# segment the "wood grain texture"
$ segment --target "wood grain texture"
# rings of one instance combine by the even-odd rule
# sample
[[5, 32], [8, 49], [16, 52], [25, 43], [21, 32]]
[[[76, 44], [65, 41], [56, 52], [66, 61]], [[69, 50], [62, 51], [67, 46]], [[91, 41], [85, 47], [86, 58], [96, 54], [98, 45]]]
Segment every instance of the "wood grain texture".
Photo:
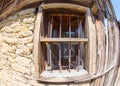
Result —
[[88, 47], [88, 51], [90, 52], [88, 52], [89, 66], [89, 73], [91, 74], [95, 74], [96, 62], [96, 33], [95, 24], [94, 24], [92, 19], [90, 10], [88, 10], [86, 16], [86, 28], [89, 28], [87, 29], [88, 31], [88, 44], [89, 42]]
[[[40, 30], [40, 26], [41, 22], [40, 24], [42, 18], [42, 14], [43, 16], [42, 12], [38, 12], [37, 17], [36, 15], [35, 27], [34, 34], [33, 45], [34, 43], [33, 50], [34, 59], [35, 71], [36, 77], [37, 79], [40, 75], [40, 65], [39, 67], [40, 63], [39, 64], [40, 58], [39, 59], [40, 54], [39, 56], [40, 52], [39, 50], [41, 49], [39, 49], [40, 47], [39, 38], [40, 40], [39, 36], [40, 38], [40, 32], [39, 34]], [[39, 9], [41, 9], [40, 7]]]
[[41, 5], [42, 8], [46, 10], [47, 9], [57, 9], [58, 8], [71, 10], [85, 13], [88, 9], [87, 7], [82, 6], [73, 4], [63, 3], [51, 3], [53, 4], [49, 4]]
[[[42, 2], [44, 0], [24, 0], [24, 1], [20, 3], [15, 5], [14, 3], [12, 4], [11, 5], [8, 9], [7, 7], [7, 10], [3, 13], [1, 13], [0, 18], [0, 20], [4, 19], [9, 15], [14, 12], [17, 11], [30, 4], [38, 2]], [[15, 2], [16, 2], [16, 1], [15, 0]]]

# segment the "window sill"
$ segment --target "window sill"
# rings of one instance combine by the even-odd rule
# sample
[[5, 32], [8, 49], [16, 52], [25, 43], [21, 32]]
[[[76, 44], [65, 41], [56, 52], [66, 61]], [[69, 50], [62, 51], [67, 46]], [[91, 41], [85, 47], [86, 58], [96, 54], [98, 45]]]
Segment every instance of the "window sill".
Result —
[[61, 74], [58, 70], [52, 72], [48, 71], [45, 71], [41, 74], [39, 79], [37, 80], [39, 81], [47, 83], [72, 83], [77, 80], [82, 79], [89, 76], [88, 72], [84, 69], [82, 69], [78, 71], [74, 70], [71, 70], [71, 72], [69, 72], [66, 70], [62, 70]]

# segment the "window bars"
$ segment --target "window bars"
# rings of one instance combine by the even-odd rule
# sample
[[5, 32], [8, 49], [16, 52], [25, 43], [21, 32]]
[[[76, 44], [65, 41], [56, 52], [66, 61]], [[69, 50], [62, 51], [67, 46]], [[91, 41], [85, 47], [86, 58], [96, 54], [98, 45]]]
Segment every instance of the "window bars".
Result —
[[47, 35], [41, 36], [40, 38], [40, 42], [47, 45], [43, 45], [47, 48], [45, 52], [48, 54], [46, 55], [45, 56], [48, 67], [48, 68], [45, 69], [48, 70], [52, 72], [54, 70], [60, 70], [58, 71], [62, 72], [62, 70], [68, 70], [69, 73], [71, 69], [74, 69], [78, 71], [82, 68], [84, 68], [84, 60], [86, 52], [85, 49], [85, 43], [89, 42], [86, 36], [86, 31], [84, 27], [85, 27], [83, 21], [84, 23], [83, 19], [78, 16], [64, 15], [49, 15], [48, 18], [48, 28], [43, 30], [48, 30], [43, 32], [47, 32]]

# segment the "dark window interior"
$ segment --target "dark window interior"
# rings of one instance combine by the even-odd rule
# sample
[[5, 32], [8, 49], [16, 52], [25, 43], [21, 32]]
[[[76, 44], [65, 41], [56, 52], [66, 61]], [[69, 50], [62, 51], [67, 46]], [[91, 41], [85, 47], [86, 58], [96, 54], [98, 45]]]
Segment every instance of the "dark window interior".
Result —
[[[50, 71], [57, 70], [66, 70], [70, 71], [72, 69], [79, 70], [83, 68], [84, 68], [84, 66], [86, 54], [85, 50], [86, 50], [84, 41], [82, 42], [67, 42], [61, 41], [63, 42], [56, 41], [58, 42], [42, 42], [42, 46], [44, 51], [44, 55], [47, 65], [46, 70], [52, 70]], [[46, 38], [51, 38], [52, 41], [52, 38], [60, 38], [60, 40], [63, 40], [65, 38], [69, 38], [69, 40], [75, 38], [87, 38], [86, 35], [87, 34], [85, 28], [85, 18], [77, 15], [63, 14], [50, 14], [46, 16], [44, 16], [44, 28], [41, 32], [41, 37]]]

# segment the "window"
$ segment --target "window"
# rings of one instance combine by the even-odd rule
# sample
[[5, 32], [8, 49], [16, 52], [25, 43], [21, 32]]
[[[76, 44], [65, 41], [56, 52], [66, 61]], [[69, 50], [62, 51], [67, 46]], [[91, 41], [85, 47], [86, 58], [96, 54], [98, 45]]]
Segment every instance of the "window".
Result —
[[[55, 4], [55, 9], [54, 10], [51, 6], [53, 6], [54, 8], [54, 5], [50, 5], [50, 9], [51, 10], [45, 10], [44, 13], [39, 13], [40, 17], [37, 17], [36, 24], [34, 42], [34, 51], [35, 65], [37, 80], [39, 80], [45, 82], [71, 82], [77, 79], [75, 78], [78, 77], [82, 77], [87, 75], [88, 77], [88, 71], [91, 75], [92, 71], [92, 69], [94, 62], [91, 58], [94, 58], [96, 55], [90, 50], [97, 50], [95, 49], [94, 49], [95, 37], [92, 33], [96, 32], [94, 31], [94, 27], [91, 16], [90, 15], [90, 10], [86, 8], [83, 8], [86, 10], [81, 10], [81, 7], [78, 6], [77, 12], [73, 11], [74, 10], [69, 11], [70, 7], [71, 9], [75, 9], [71, 7], [71, 4], [62, 4], [63, 6], [63, 8], [68, 6], [69, 9], [57, 9], [56, 11], [57, 6], [61, 8], [61, 4]], [[49, 9], [48, 5], [45, 5], [45, 8]], [[76, 9], [76, 5], [74, 5], [75, 7]], [[39, 21], [40, 23], [37, 22]], [[88, 40], [89, 38], [89, 42]], [[39, 40], [39, 44], [38, 42]], [[88, 50], [89, 48], [89, 52]]]
[[[83, 16], [68, 14], [46, 14], [44, 17], [44, 28], [41, 29], [40, 44], [41, 42], [41, 49], [43, 53], [43, 57], [45, 61], [45, 69], [41, 74], [41, 76], [47, 76], [51, 75], [51, 77], [57, 77], [59, 75], [55, 76], [55, 72], [56, 72], [62, 75], [62, 73], [66, 73], [66, 77], [68, 77], [68, 73], [70, 77], [70, 74], [78, 72], [84, 69], [85, 69], [85, 61], [87, 50], [86, 51], [87, 46], [86, 46], [88, 41], [87, 36], [87, 30], [85, 27], [85, 15]], [[73, 76], [72, 74], [71, 76]], [[52, 75], [53, 73], [53, 76]]]
[[47, 66], [46, 70], [48, 71], [50, 70], [51, 72], [55, 70], [59, 70], [61, 72], [63, 70], [68, 70], [70, 73], [71, 69], [73, 69], [78, 71], [82, 68], [84, 68], [84, 59], [86, 54], [85, 49], [85, 45], [83, 45], [87, 42], [86, 33], [86, 29], [84, 27], [84, 16], [83, 18], [79, 16], [75, 15], [73, 15], [67, 14], [69, 15], [61, 14], [50, 14], [44, 19], [47, 19], [48, 24], [44, 22], [45, 26], [49, 26], [45, 28], [44, 28], [41, 34], [42, 34], [41, 39], [40, 37], [41, 46], [44, 47], [44, 57], [47, 64]]

